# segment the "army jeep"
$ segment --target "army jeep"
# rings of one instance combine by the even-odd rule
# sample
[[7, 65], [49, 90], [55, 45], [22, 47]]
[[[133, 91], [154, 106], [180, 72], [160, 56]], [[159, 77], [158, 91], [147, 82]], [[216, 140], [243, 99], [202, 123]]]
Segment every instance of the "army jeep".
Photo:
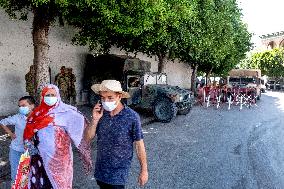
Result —
[[188, 114], [192, 106], [190, 92], [177, 86], [171, 86], [167, 84], [167, 77], [165, 73], [142, 72], [138, 72], [135, 74], [126, 74], [127, 81], [125, 88], [131, 96], [131, 98], [127, 99], [127, 104], [131, 106], [136, 108], [151, 109], [155, 117], [158, 121], [165, 122], [169, 122], [175, 117], [177, 113], [182, 114]]
[[[151, 63], [134, 58], [124, 56], [110, 55], [102, 55], [99, 57], [95, 57], [93, 61], [96, 64], [104, 65], [104, 69], [108, 68], [110, 70], [105, 70], [101, 72], [96, 72], [91, 83], [98, 83], [105, 79], [115, 79], [121, 82], [124, 90], [128, 92], [132, 97], [124, 101], [126, 104], [135, 109], [144, 109], [151, 110], [157, 121], [164, 122], [170, 122], [177, 114], [181, 114], [185, 115], [189, 113], [192, 107], [192, 100], [190, 91], [181, 88], [177, 86], [172, 86], [167, 84], [167, 75], [164, 73], [155, 73], [150, 71]], [[99, 97], [95, 95], [95, 93], [91, 92], [90, 99], [91, 104], [95, 104]], [[88, 71], [93, 70], [99, 71], [99, 66], [95, 66], [94, 69], [86, 68]], [[123, 69], [119, 75], [119, 68]], [[112, 60], [114, 65], [111, 65]]]

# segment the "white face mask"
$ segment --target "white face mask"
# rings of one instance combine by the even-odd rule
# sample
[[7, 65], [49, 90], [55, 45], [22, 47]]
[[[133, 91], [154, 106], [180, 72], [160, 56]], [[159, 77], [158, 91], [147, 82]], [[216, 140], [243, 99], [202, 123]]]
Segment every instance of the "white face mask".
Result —
[[115, 101], [107, 102], [103, 102], [102, 100], [102, 105], [104, 109], [104, 110], [112, 112], [110, 111], [112, 111], [119, 105], [115, 103], [117, 102]]
[[58, 100], [58, 98], [56, 97], [46, 97], [48, 96], [44, 97], [44, 101], [48, 106], [52, 106], [56, 104]]
[[23, 115], [28, 115], [30, 111], [29, 107], [25, 106], [21, 106], [23, 107], [19, 107], [19, 113]]

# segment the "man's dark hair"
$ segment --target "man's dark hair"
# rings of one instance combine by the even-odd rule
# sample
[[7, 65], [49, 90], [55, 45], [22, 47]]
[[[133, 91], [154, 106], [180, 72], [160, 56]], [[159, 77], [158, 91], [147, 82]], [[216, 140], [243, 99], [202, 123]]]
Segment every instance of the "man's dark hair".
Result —
[[30, 96], [24, 96], [20, 98], [19, 101], [26, 100], [27, 100], [27, 102], [31, 105], [35, 104], [35, 100], [34, 97]]

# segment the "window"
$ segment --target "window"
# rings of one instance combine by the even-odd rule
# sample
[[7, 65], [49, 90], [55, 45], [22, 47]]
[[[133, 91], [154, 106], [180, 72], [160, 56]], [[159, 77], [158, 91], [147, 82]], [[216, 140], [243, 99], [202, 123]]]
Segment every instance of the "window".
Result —
[[139, 87], [139, 77], [133, 76], [134, 77], [129, 77], [128, 80], [128, 87]]

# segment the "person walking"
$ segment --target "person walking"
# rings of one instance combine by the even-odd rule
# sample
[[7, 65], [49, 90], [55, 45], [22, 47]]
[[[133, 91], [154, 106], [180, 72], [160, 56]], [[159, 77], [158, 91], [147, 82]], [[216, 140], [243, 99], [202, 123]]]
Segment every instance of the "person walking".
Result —
[[[19, 99], [18, 103], [19, 109], [17, 114], [13, 115], [1, 120], [0, 123], [1, 126], [10, 137], [11, 137], [12, 141], [10, 145], [9, 158], [11, 170], [11, 182], [14, 183], [20, 158], [23, 153], [24, 153], [23, 134], [24, 130], [26, 126], [26, 122], [27, 116], [29, 116], [33, 110], [35, 106], [35, 101], [33, 97], [31, 96], [24, 96]], [[11, 125], [15, 127], [15, 132], [12, 132], [8, 126], [9, 125]]]
[[133, 157], [133, 148], [135, 144], [137, 156], [141, 166], [141, 168], [138, 180], [140, 186], [145, 185], [148, 180], [148, 173], [146, 153], [140, 119], [139, 115], [133, 110], [121, 102], [122, 99], [130, 97], [128, 93], [123, 91], [120, 82], [115, 80], [105, 80], [100, 84], [95, 84], [91, 87], [93, 91], [101, 96], [101, 104], [97, 103], [94, 107], [92, 115], [92, 121], [86, 131], [86, 139], [90, 140], [97, 136], [97, 155], [94, 175], [98, 184], [101, 189], [124, 189], [128, 179], [128, 175]]
[[43, 88], [41, 95], [41, 103], [27, 119], [27, 125], [24, 131], [24, 135], [23, 136], [26, 148], [28, 149], [31, 155], [31, 168], [30, 189], [72, 189], [73, 173], [73, 156], [71, 142], [73, 141], [74, 145], [79, 151], [85, 168], [88, 173], [92, 168], [92, 164], [91, 160], [90, 147], [89, 143], [84, 140], [84, 134], [87, 123], [85, 118], [75, 107], [66, 104], [61, 101], [59, 90], [57, 86], [50, 84]]

